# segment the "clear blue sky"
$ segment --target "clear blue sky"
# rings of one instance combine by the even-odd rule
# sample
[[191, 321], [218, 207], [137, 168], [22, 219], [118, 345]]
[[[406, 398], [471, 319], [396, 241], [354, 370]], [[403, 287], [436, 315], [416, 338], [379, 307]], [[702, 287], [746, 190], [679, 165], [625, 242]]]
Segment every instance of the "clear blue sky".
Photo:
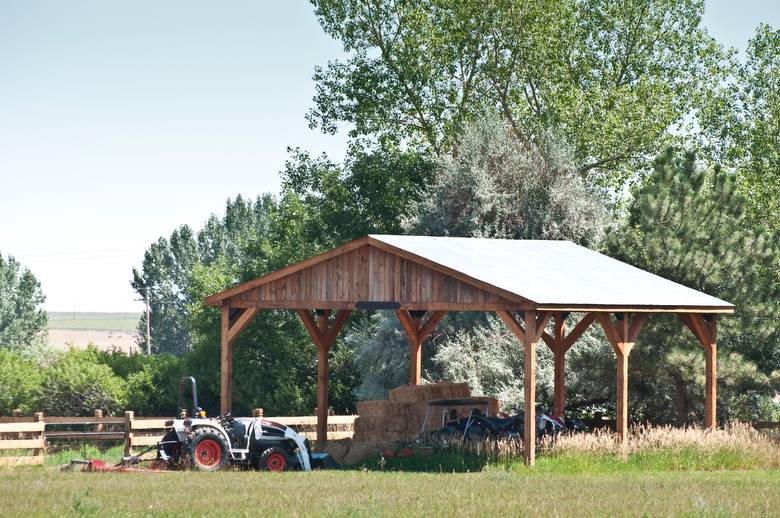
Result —
[[[0, 0], [0, 253], [14, 255], [36, 273], [48, 298], [45, 307], [51, 310], [122, 311], [139, 309], [129, 285], [131, 267], [139, 265], [147, 244], [184, 222], [196, 228], [212, 213], [221, 213], [226, 199], [241, 194], [249, 197], [278, 189], [287, 146], [296, 146], [342, 158], [346, 144], [345, 135], [329, 136], [309, 129], [304, 117], [313, 97], [312, 68], [342, 55], [340, 45], [322, 33], [307, 1], [82, 1]], [[742, 49], [759, 21], [780, 27], [780, 4], [776, 0], [708, 1], [705, 25], [724, 44]]]

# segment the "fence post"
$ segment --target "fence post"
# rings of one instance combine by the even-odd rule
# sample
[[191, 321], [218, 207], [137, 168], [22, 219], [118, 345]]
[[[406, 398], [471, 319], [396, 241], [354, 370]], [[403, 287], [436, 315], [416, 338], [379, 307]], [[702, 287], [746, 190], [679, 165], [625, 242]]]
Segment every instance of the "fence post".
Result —
[[[37, 439], [40, 439], [41, 447], [34, 449], [33, 455], [40, 458], [40, 464], [43, 464], [44, 460], [43, 460], [45, 448], [45, 423], [44, 426], [44, 430], [39, 431]], [[44, 416], [43, 412], [35, 412], [33, 415], [34, 422], [44, 422]]]
[[132, 426], [134, 418], [134, 411], [125, 411], [125, 449], [124, 456], [132, 456], [132, 441], [133, 437]]
[[[95, 409], [94, 412], [94, 417], [97, 418], [102, 418], [104, 417], [103, 412], [101, 409]], [[104, 430], [104, 424], [102, 423], [97, 423], [95, 426], [95, 431], [98, 432], [103, 432]]]
[[261, 408], [255, 408], [252, 413], [253, 418], [254, 417], [258, 417], [262, 418], [263, 416], [263, 409]]

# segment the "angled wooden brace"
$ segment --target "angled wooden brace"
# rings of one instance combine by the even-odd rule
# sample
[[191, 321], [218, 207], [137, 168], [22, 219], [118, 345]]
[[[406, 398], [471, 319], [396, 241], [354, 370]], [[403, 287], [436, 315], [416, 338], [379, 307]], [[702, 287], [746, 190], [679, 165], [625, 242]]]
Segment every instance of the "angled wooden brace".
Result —
[[330, 320], [330, 310], [319, 310], [317, 320], [310, 310], [298, 309], [297, 312], [304, 326], [315, 345], [318, 353], [317, 372], [317, 441], [321, 444], [327, 440], [328, 398], [328, 385], [329, 353], [330, 349], [335, 342], [339, 333], [349, 318], [352, 310], [339, 310], [334, 319]]
[[257, 308], [239, 309], [223, 305], [221, 312], [220, 368], [220, 412], [223, 414], [230, 412], [232, 404], [232, 349], [235, 341], [243, 330], [251, 323], [257, 312]]
[[[396, 314], [400, 322], [406, 333], [410, 343], [410, 385], [419, 385], [421, 374], [422, 351], [421, 346], [448, 312], [445, 311], [423, 312], [411, 312], [407, 310], [397, 309]], [[423, 323], [423, 317], [427, 315], [427, 320]]]
[[564, 416], [566, 395], [565, 388], [565, 358], [567, 352], [596, 319], [596, 313], [587, 313], [583, 317], [567, 335], [565, 321], [567, 315], [559, 312], [554, 314], [554, 330], [552, 335], [544, 331], [541, 336], [554, 355], [554, 416]]

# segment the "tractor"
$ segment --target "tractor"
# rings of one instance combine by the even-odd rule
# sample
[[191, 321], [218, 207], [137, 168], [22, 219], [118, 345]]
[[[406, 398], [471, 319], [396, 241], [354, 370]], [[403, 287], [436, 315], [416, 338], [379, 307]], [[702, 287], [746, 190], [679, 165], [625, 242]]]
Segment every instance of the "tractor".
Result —
[[[165, 422], [172, 428], [157, 445], [157, 466], [172, 469], [190, 468], [200, 471], [215, 471], [223, 469], [229, 465], [277, 472], [292, 469], [311, 471], [313, 467], [326, 467], [333, 462], [327, 454], [310, 454], [308, 440], [288, 426], [258, 417], [233, 417], [228, 413], [215, 418], [207, 418], [205, 413], [198, 405], [196, 381], [192, 376], [181, 378], [179, 385], [179, 408], [182, 409], [178, 418]], [[192, 401], [191, 413], [187, 412], [181, 404], [188, 384]]]

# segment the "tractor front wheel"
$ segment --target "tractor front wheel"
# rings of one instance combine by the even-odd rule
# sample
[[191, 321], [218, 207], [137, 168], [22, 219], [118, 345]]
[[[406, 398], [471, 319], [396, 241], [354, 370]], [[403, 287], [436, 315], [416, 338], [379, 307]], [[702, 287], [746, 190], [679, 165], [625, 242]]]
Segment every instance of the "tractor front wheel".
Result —
[[200, 471], [216, 471], [224, 469], [227, 464], [228, 458], [228, 447], [222, 435], [218, 430], [208, 427], [202, 427], [192, 431], [188, 439], [188, 447], [190, 459], [193, 469]]
[[280, 472], [285, 471], [289, 466], [289, 461], [288, 456], [285, 450], [279, 447], [272, 447], [265, 450], [261, 455], [259, 461], [260, 469], [265, 471]]

